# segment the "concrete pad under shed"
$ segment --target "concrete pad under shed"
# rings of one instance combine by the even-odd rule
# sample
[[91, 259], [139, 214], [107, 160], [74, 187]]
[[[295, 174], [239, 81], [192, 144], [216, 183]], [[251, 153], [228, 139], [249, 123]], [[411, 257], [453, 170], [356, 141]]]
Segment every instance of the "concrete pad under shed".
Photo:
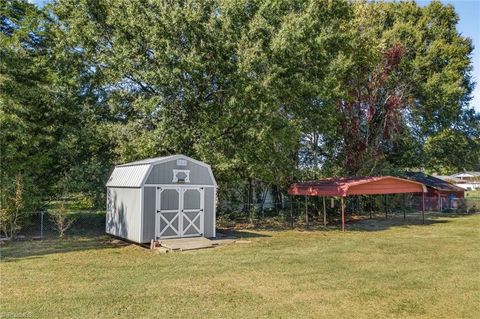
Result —
[[170, 250], [178, 250], [182, 251], [199, 249], [210, 248], [214, 247], [216, 244], [211, 240], [204, 237], [191, 237], [187, 238], [181, 238], [169, 239], [161, 240], [160, 243], [161, 247], [164, 247]]
[[[160, 240], [157, 244], [153, 246], [151, 244], [151, 249], [155, 249], [160, 252], [175, 251], [184, 251], [191, 250], [208, 248], [212, 248], [218, 246], [233, 244], [238, 242], [238, 238], [234, 236], [221, 233], [217, 232], [217, 237], [209, 239], [204, 237], [198, 237], [180, 238], [168, 239]], [[240, 240], [240, 244], [244, 242]]]

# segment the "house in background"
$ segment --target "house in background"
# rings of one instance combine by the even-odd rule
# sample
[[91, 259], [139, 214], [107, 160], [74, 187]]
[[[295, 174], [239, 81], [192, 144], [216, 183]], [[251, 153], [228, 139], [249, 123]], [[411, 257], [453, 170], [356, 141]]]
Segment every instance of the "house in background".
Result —
[[435, 176], [428, 175], [421, 172], [406, 172], [403, 177], [422, 183], [427, 187], [427, 192], [425, 195], [425, 206], [426, 210], [437, 211], [441, 211], [448, 208], [456, 208], [459, 206], [459, 202], [463, 201], [465, 189]]
[[434, 177], [450, 183], [453, 184], [461, 183], [464, 182], [460, 179], [455, 177], [453, 177], [449, 175], [439, 175], [433, 174]]
[[463, 172], [461, 173], [453, 174], [451, 177], [456, 179], [457, 181], [455, 184], [460, 187], [466, 190], [475, 190], [480, 189], [480, 172]]

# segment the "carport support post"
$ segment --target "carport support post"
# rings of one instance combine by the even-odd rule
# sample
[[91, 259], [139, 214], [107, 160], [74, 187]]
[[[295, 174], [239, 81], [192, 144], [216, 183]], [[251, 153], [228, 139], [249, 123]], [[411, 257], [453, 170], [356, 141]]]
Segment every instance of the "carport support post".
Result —
[[326, 205], [325, 196], [323, 196], [323, 222], [325, 227], [327, 222], [326, 215]]
[[425, 211], [425, 194], [426, 193], [422, 192], [422, 224], [425, 224], [425, 215], [424, 217]]
[[345, 231], [345, 222], [344, 205], [344, 199], [342, 195], [341, 200], [341, 209], [342, 225], [342, 231]]

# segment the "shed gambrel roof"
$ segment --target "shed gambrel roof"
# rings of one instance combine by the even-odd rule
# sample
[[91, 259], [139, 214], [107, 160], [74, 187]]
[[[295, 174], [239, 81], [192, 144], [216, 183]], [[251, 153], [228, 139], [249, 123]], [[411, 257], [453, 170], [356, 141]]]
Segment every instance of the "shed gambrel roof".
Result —
[[217, 186], [216, 182], [211, 169], [210, 165], [181, 154], [180, 155], [176, 155], [152, 158], [116, 165], [106, 184], [107, 187], [131, 187], [136, 188], [142, 186], [147, 178], [152, 167], [155, 165], [173, 160], [184, 159], [205, 167], [209, 170], [214, 186]]
[[136, 161], [122, 164], [121, 165], [117, 165], [117, 167], [121, 167], [132, 166], [148, 164], [155, 164], [166, 161], [172, 159], [182, 157], [189, 158], [187, 159], [194, 160], [186, 156], [180, 155], [171, 155], [173, 156], [169, 156], [150, 158]]
[[145, 165], [119, 166], [115, 167], [108, 180], [106, 186], [109, 187], [141, 187], [145, 178], [150, 170], [150, 163]]

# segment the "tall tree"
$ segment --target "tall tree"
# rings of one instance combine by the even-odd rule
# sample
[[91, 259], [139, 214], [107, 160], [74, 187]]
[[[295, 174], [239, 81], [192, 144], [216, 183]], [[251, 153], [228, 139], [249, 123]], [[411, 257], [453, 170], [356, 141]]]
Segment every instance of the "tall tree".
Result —
[[[72, 177], [73, 181], [82, 181], [85, 185], [88, 169], [86, 163], [94, 158], [87, 150], [96, 148], [94, 141], [98, 139], [88, 124], [90, 120], [85, 108], [86, 102], [73, 60], [64, 58], [64, 52], [55, 51], [55, 20], [26, 1], [14, 0], [2, 2], [1, 17], [0, 67], [1, 71], [0, 86], [0, 120], [2, 129], [0, 137], [2, 181], [2, 185], [10, 184], [15, 176], [21, 174], [25, 191], [24, 198], [28, 198], [32, 205], [24, 209], [37, 208], [50, 199], [60, 196], [63, 192], [58, 189], [60, 182], [76, 167], [81, 167]], [[75, 182], [71, 182], [69, 187], [79, 185]], [[95, 193], [98, 193], [98, 182], [95, 187]], [[97, 175], [102, 184], [104, 179]]]
[[[351, 58], [351, 69], [343, 85], [349, 90], [349, 97], [339, 103], [343, 117], [342, 124], [343, 145], [342, 160], [346, 165], [347, 172], [354, 174], [384, 173], [407, 167], [425, 168], [440, 160], [434, 151], [424, 152], [425, 141], [432, 138], [437, 141], [445, 136], [444, 131], [454, 127], [462, 126], [468, 143], [461, 143], [458, 147], [469, 147], [464, 150], [458, 150], [458, 154], [468, 152], [479, 136], [478, 126], [462, 124], [464, 116], [468, 111], [468, 104], [473, 85], [470, 78], [471, 66], [470, 55], [472, 48], [470, 40], [461, 36], [455, 28], [458, 18], [452, 6], [445, 6], [435, 1], [423, 8], [413, 2], [391, 3], [362, 2], [353, 4], [355, 15], [352, 25], [353, 36], [351, 44], [355, 51]], [[478, 162], [478, 154], [474, 148], [471, 156], [465, 158], [463, 166], [472, 166]]]
[[480, 131], [478, 115], [467, 107], [473, 85], [470, 78], [472, 45], [455, 28], [458, 19], [453, 8], [436, 2], [422, 8], [413, 2], [389, 3], [382, 2], [255, 0], [128, 1], [124, 0], [59, 0], [39, 10], [25, 1], [2, 1], [0, 80], [2, 171], [2, 182], [21, 174], [34, 197], [45, 198], [68, 192], [87, 192], [100, 202], [107, 173], [113, 163], [175, 153], [197, 157], [212, 164], [223, 191], [240, 186], [251, 196], [253, 188], [271, 186], [283, 190], [294, 178], [315, 178], [323, 175], [391, 173], [404, 168], [422, 168], [445, 171], [474, 168], [478, 164]]
[[118, 161], [175, 153], [182, 153], [206, 160], [214, 166], [220, 182], [277, 179], [285, 171], [289, 172], [294, 161], [284, 155], [291, 154], [298, 132], [291, 126], [285, 112], [280, 109], [276, 100], [271, 98], [262, 77], [266, 77], [257, 56], [267, 57], [263, 43], [265, 35], [254, 32], [260, 8], [267, 5], [254, 1], [232, 2], [231, 1], [156, 2], [104, 1], [92, 3], [88, 1], [60, 1], [52, 8], [53, 12], [69, 31], [65, 40], [70, 48], [81, 48], [80, 52], [86, 68], [98, 76], [100, 89], [105, 93], [103, 103], [111, 112], [110, 127]]

